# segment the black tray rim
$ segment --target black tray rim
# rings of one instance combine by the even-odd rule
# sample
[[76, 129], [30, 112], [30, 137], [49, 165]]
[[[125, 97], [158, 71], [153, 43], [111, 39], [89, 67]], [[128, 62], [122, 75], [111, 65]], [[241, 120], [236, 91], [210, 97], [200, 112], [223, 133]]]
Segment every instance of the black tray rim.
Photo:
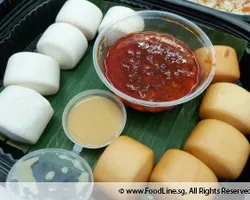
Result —
[[[213, 9], [210, 9], [204, 6], [198, 5], [194, 3], [183, 0], [163, 0], [159, 1], [155, 0], [103, 0], [106, 1], [124, 3], [128, 5], [136, 6], [141, 8], [148, 9], [152, 9], [157, 8], [161, 10], [164, 9], [175, 11], [172, 7], [180, 7], [180, 9], [190, 9], [190, 11], [194, 10], [199, 13], [205, 14], [206, 20], [199, 19], [196, 17], [192, 17], [195, 22], [213, 27], [216, 26], [213, 22], [216, 21], [218, 24], [220, 20], [221, 21], [219, 26], [215, 27], [221, 29], [229, 29], [233, 35], [240, 37], [248, 42], [248, 47], [250, 50], [250, 27], [248, 23], [241, 19], [237, 18], [229, 18], [228, 15]], [[39, 5], [30, 9], [28, 13], [26, 8], [26, 13], [23, 12], [24, 18], [20, 18], [18, 22], [13, 27], [9, 29], [9, 32], [5, 35], [0, 36], [0, 45], [10, 38], [14, 31], [15, 32], [18, 27], [20, 27], [25, 20], [45, 4], [52, 2], [53, 0], [40, 0], [34, 1], [36, 0], [32, 0], [28, 3], [35, 2]], [[5, 16], [2, 21], [0, 19], [0, 33], [2, 32], [1, 29], [2, 25], [5, 24], [9, 17], [18, 10], [18, 6]], [[24, 4], [26, 0], [19, 2]], [[189, 11], [189, 13], [185, 14], [191, 16]], [[174, 12], [178, 14], [178, 10]], [[201, 7], [198, 10], [197, 7]], [[183, 16], [185, 13], [182, 12]], [[211, 18], [209, 21], [207, 19]]]

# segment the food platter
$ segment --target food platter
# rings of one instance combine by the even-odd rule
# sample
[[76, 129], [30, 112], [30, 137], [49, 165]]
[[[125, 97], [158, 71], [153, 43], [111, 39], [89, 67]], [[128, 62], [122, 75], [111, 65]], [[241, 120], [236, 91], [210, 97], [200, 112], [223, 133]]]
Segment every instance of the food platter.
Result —
[[209, 7], [220, 11], [232, 14], [241, 15], [247, 15], [249, 14], [248, 9], [249, 1], [236, 1], [232, 2], [228, 1], [222, 1], [212, 0], [208, 2], [204, 2], [197, 0], [190, 0], [190, 2], [196, 3], [201, 5]]
[[[49, 4], [45, 2], [45, 3], [40, 6], [40, 7], [36, 9], [31, 13], [42, 12], [46, 12], [46, 9], [52, 9], [48, 6]], [[31, 41], [30, 45], [29, 45], [25, 48], [28, 50], [34, 50], [34, 44], [35, 44], [37, 40], [35, 34], [36, 33], [28, 33], [33, 35], [33, 39], [35, 35], [35, 41]], [[14, 146], [19, 146], [22, 151], [26, 152], [29, 148], [24, 145], [14, 144]], [[69, 145], [69, 148], [71, 145], [69, 141], [64, 141], [65, 139], [62, 134], [60, 141], [61, 139], [62, 141], [63, 139], [65, 147]], [[108, 4], [103, 3], [104, 5], [104, 10], [107, 10], [110, 5], [114, 5], [110, 3], [106, 3]], [[86, 62], [90, 62], [91, 58], [91, 56], [89, 55], [84, 58]], [[241, 51], [239, 48], [239, 56], [240, 58], [244, 51], [243, 48]], [[134, 111], [131, 112], [132, 116], [135, 114], [134, 118], [138, 117]], [[176, 112], [177, 116], [179, 115], [180, 118], [182, 118], [181, 115], [178, 114], [181, 110], [177, 111]], [[58, 138], [55, 140], [56, 144], [60, 145], [58, 142], [59, 138]], [[208, 29], [208, 33], [209, 31], [213, 36], [213, 31]], [[52, 17], [46, 22], [45, 20], [45, 23], [48, 24]], [[13, 36], [15, 33], [15, 28], [12, 33]], [[190, 113], [187, 115], [191, 117], [193, 115]], [[236, 40], [236, 41], [232, 43], [237, 43], [240, 41]], [[69, 75], [65, 74], [64, 76], [68, 78], [67, 76]], [[24, 28], [24, 26], [22, 27], [17, 27], [20, 28]], [[192, 106], [194, 105], [190, 104], [191, 107], [194, 107]], [[22, 21], [22, 23], [25, 23], [25, 21]], [[56, 98], [60, 98], [60, 94], [59, 96]], [[8, 143], [12, 143], [10, 140]], [[59, 5], [56, 6], [59, 8]], [[88, 86], [91, 87], [95, 87], [93, 86]], [[185, 110], [181, 111], [184, 112], [185, 112]], [[52, 6], [55, 6], [52, 4], [51, 2]], [[39, 17], [38, 15], [35, 16]], [[28, 17], [29, 16], [25, 17], [28, 18]], [[226, 36], [229, 37], [231, 36]], [[184, 116], [183, 119], [185, 118]], [[57, 129], [56, 126], [55, 128]], [[138, 136], [140, 137], [139, 134]], [[40, 29], [42, 29], [41, 27]], [[80, 74], [79, 76], [81, 76]], [[95, 81], [97, 81], [96, 79]], [[75, 91], [74, 93], [76, 93]], [[42, 142], [41, 140], [40, 142]], [[37, 148], [39, 148], [38, 146]]]
[[[155, 153], [155, 164], [159, 161], [165, 151], [169, 149], [182, 149], [190, 133], [200, 120], [198, 111], [203, 94], [193, 100], [177, 107], [172, 110], [156, 114], [139, 112], [131, 108], [127, 107], [128, 120], [123, 133], [151, 148]], [[26, 154], [40, 149], [49, 148], [61, 148], [69, 150], [73, 149], [74, 143], [68, 139], [64, 132], [61, 121], [64, 110], [67, 104], [74, 96], [83, 91], [93, 89], [99, 89], [108, 90], [101, 82], [95, 71], [92, 59], [92, 51], [94, 47], [94, 41], [90, 42], [85, 55], [74, 70], [61, 72], [61, 88], [58, 94], [47, 98], [55, 110], [55, 114], [39, 141], [34, 145], [28, 145], [12, 141], [2, 136], [0, 138], [2, 142]], [[0, 54], [4, 56], [1, 60], [1, 74], [3, 74], [9, 56], [18, 51], [36, 51], [36, 45], [45, 29], [53, 22], [64, 1], [36, 1], [39, 6], [32, 7], [27, 11], [22, 14], [26, 16], [19, 19], [15, 26], [9, 26], [9, 33], [2, 32], [0, 45]], [[198, 18], [200, 17], [193, 15], [189, 15], [189, 18], [197, 23], [208, 36], [214, 45], [227, 45], [233, 47], [236, 51], [238, 60], [241, 61], [240, 68], [242, 76], [239, 84], [247, 89], [250, 88], [249, 79], [249, 70], [245, 64], [249, 58], [248, 50], [250, 41], [249, 36], [249, 31], [244, 22], [235, 20], [231, 21], [232, 27], [229, 20], [222, 21], [225, 25], [218, 31], [219, 25], [212, 26], [210, 23], [201, 23], [207, 20]], [[153, 8], [157, 9], [164, 8], [168, 11], [174, 11], [167, 3], [165, 8], [162, 3], [157, 4], [153, 4], [149, 2], [144, 4], [140, 1], [128, 2], [121, 4], [117, 2], [111, 2], [92, 0], [105, 14], [109, 8], [116, 5], [125, 5], [137, 10], [143, 10], [147, 8]], [[97, 150], [89, 149], [83, 149], [81, 155], [89, 164], [93, 169], [104, 149]], [[249, 180], [248, 164], [239, 180]], [[181, 13], [181, 9], [174, 12]], [[30, 27], [34, 27], [34, 30], [30, 31]], [[42, 22], [37, 25], [37, 21]], [[231, 27], [227, 30], [226, 26]]]
[[[208, 11], [209, 12], [214, 12], [221, 13], [221, 14], [226, 16], [228, 17], [232, 17], [242, 19], [249, 22], [250, 19], [249, 14], [239, 13], [241, 14], [234, 12], [228, 12], [222, 9], [217, 8], [213, 8], [208, 6], [203, 5], [203, 4], [196, 3], [192, 0], [192, 1], [181, 0], [183, 1], [175, 2], [175, 3], [180, 4], [178, 3], [185, 5], [187, 7], [193, 7], [197, 9], [197, 10], [204, 9]], [[212, 1], [215, 2], [217, 1]], [[174, 1], [172, 2], [174, 3]]]

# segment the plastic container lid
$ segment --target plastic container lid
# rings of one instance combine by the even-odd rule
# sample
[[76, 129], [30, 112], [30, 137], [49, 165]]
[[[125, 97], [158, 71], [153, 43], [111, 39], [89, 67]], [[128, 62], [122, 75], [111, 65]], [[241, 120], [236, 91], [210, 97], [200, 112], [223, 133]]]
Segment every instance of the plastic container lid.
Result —
[[[7, 177], [6, 184], [6, 188], [9, 190], [16, 191], [16, 189], [11, 188], [13, 185], [13, 183], [21, 183], [28, 182], [32, 183], [36, 182], [43, 183], [59, 183], [55, 185], [60, 188], [60, 183], [84, 183], [84, 192], [78, 191], [85, 197], [82, 199], [88, 199], [90, 196], [93, 190], [94, 183], [92, 171], [88, 163], [81, 157], [76, 153], [67, 150], [61, 149], [57, 149], [54, 148], [50, 149], [42, 149], [31, 153], [21, 158], [12, 168]], [[64, 189], [71, 189], [72, 185], [63, 185]], [[66, 195], [60, 192], [57, 196], [64, 196]], [[50, 195], [43, 191], [41, 195]], [[70, 192], [66, 192], [68, 196]], [[40, 187], [39, 183], [37, 187]]]

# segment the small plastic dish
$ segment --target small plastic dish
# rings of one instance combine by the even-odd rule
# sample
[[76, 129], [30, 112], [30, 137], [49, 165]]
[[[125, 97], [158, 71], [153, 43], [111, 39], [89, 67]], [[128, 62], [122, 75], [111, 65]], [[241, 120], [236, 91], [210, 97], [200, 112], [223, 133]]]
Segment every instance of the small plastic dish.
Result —
[[[9, 192], [14, 193], [19, 191], [20, 194], [27, 195], [22, 192], [20, 192], [20, 188], [24, 190], [27, 188], [31, 189], [35, 186], [32, 184], [36, 183], [36, 191], [32, 191], [37, 193], [37, 190], [41, 191], [42, 190], [41, 194], [32, 194], [35, 195], [53, 195], [53, 193], [49, 194], [51, 187], [58, 191], [56, 195], [59, 196], [65, 195], [61, 189], [63, 188], [64, 192], [67, 190], [68, 195], [80, 195], [85, 199], [89, 199], [92, 193], [94, 185], [94, 181], [92, 171], [88, 163], [81, 157], [77, 153], [62, 149], [49, 148], [38, 150], [26, 155], [16, 162], [8, 174], [6, 182], [6, 187]], [[84, 187], [79, 192], [79, 194], [73, 193], [72, 187], [77, 186], [76, 183]], [[18, 185], [19, 190], [15, 190]], [[79, 184], [82, 183], [83, 185]]]
[[[190, 21], [180, 16], [171, 13], [159, 11], [140, 11], [118, 20], [107, 27], [101, 32], [96, 40], [93, 51], [93, 60], [96, 72], [103, 83], [114, 93], [118, 96], [128, 105], [138, 110], [143, 111], [157, 112], [167, 110], [177, 105], [190, 101], [202, 93], [210, 84], [214, 76], [216, 70], [215, 65], [216, 61], [214, 48], [211, 42], [205, 33], [196, 25]], [[204, 47], [206, 54], [205, 58], [208, 63], [209, 67], [203, 68], [200, 67], [200, 82], [197, 88], [190, 94], [174, 101], [160, 102], [155, 102], [142, 100], [134, 98], [116, 89], [106, 77], [104, 73], [104, 60], [107, 54], [107, 52], [112, 43], [110, 43], [110, 39], [114, 34], [117, 40], [125, 35], [120, 33], [120, 37], [117, 37], [118, 30], [117, 29], [122, 24], [131, 23], [134, 28], [133, 20], [140, 18], [144, 20], [144, 29], [141, 31], [152, 31], [171, 35], [183, 42], [193, 51]], [[129, 33], [135, 32], [133, 31]]]
[[[120, 130], [117, 134], [117, 139], [120, 136], [125, 126], [127, 119], [127, 115], [125, 107], [121, 100], [114, 95], [110, 92], [109, 91], [94, 89], [96, 90], [88, 90], [81, 93], [80, 93], [70, 100], [70, 101], [67, 105], [63, 113], [62, 122], [63, 128], [66, 135], [71, 141], [75, 144], [74, 149], [75, 152], [81, 152], [83, 148], [92, 149], [97, 149], [105, 147], [109, 145], [113, 140], [99, 146], [95, 146], [86, 144], [85, 145], [80, 143], [73, 137], [72, 136], [67, 126], [68, 116], [72, 108], [80, 102], [85, 99], [89, 97], [93, 97], [96, 96], [106, 98], [110, 100], [116, 104], [121, 110], [123, 115], [123, 119]], [[96, 133], [97, 135], [98, 137], [98, 133]]]

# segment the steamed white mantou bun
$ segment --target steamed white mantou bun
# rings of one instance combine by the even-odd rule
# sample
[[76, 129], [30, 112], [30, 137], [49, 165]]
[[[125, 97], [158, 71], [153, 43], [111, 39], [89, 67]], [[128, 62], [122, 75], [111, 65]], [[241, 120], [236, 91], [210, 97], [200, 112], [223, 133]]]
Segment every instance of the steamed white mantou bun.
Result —
[[59, 63], [61, 69], [65, 69], [65, 70], [74, 68], [83, 56], [88, 48], [88, 42], [84, 35], [78, 29], [71, 25], [66, 23], [55, 23], [48, 27], [48, 28], [44, 33], [38, 42], [37, 47], [37, 51], [42, 54], [49, 56], [54, 59]]
[[51, 95], [57, 93], [59, 89], [60, 79], [60, 68], [58, 63], [53, 59], [45, 55], [29, 52], [20, 52], [22, 53], [17, 53], [11, 56], [8, 61], [4, 77], [4, 86], [6, 87], [10, 85], [18, 85], [26, 87], [33, 89], [42, 95]]
[[110, 30], [108, 30], [107, 37], [107, 42], [109, 46], [113, 45], [117, 40], [131, 33], [140, 32], [141, 32], [144, 30], [145, 26], [144, 19], [138, 14], [133, 15], [135, 16], [126, 16], [121, 19], [117, 21], [117, 23], [113, 22], [116, 24], [111, 25]]
[[42, 134], [47, 125], [54, 113], [54, 111], [50, 104], [45, 98], [35, 91], [35, 90], [20, 86], [7, 86], [0, 94], [0, 133], [13, 140], [25, 143], [31, 144], [35, 144], [38, 140]]
[[106, 27], [112, 23], [117, 20], [119, 20], [119, 18], [121, 18], [131, 13], [134, 13], [135, 11], [127, 7], [123, 6], [115, 6], [111, 8], [110, 8], [105, 16], [102, 21], [100, 25], [98, 31], [99, 29], [99, 33], [100, 32]]
[[103, 17], [102, 11], [95, 5], [92, 3], [86, 0], [68, 0], [61, 9], [56, 18], [56, 22], [63, 22], [68, 23], [74, 26], [80, 30], [90, 42], [94, 38], [98, 30], [100, 24]]

